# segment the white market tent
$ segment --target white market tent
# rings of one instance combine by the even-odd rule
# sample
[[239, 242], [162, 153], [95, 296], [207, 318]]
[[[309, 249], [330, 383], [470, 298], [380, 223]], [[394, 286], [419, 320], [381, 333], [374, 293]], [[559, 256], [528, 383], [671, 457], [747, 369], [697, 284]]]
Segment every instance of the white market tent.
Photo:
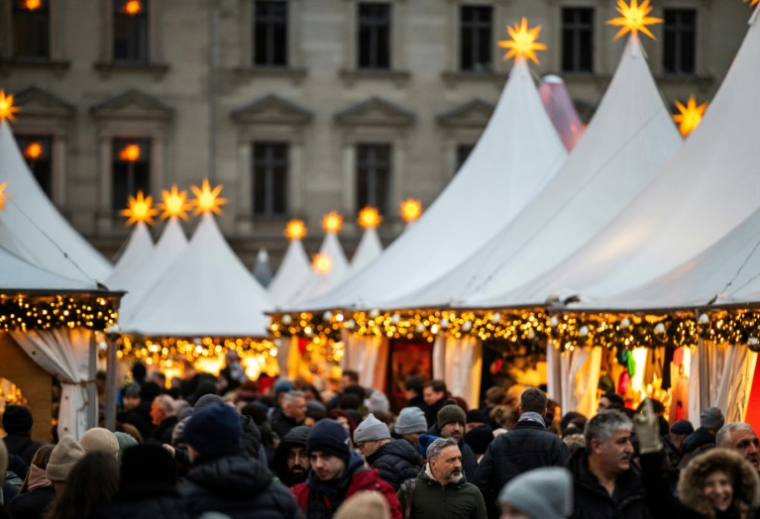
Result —
[[377, 258], [328, 294], [306, 302], [302, 306], [314, 309], [351, 308], [373, 308], [398, 299], [423, 287], [466, 259], [470, 251], [477, 249], [490, 239], [496, 231], [514, 218], [552, 178], [566, 158], [566, 151], [542, 105], [525, 59], [520, 57], [515, 64], [492, 117], [474, 149], [458, 173], [427, 211]]
[[77, 279], [67, 278], [34, 265], [10, 252], [0, 245], [0, 290], [14, 292], [36, 291], [53, 293], [60, 292], [93, 291], [97, 291], [99, 286], [93, 281], [88, 282]]
[[377, 232], [376, 228], [366, 228], [363, 233], [361, 240], [351, 260], [348, 273], [349, 276], [359, 271], [382, 254], [383, 248]]
[[130, 272], [134, 267], [133, 266], [142, 262], [152, 251], [154, 247], [153, 241], [150, 232], [146, 223], [140, 220], [131, 232], [127, 242], [111, 274], [104, 283], [108, 286], [126, 286], [129, 280]]
[[339, 241], [337, 233], [333, 232], [327, 232], [320, 247], [319, 254], [329, 257], [331, 262], [331, 266], [328, 272], [324, 273], [317, 272], [313, 269], [307, 282], [298, 289], [295, 294], [291, 306], [300, 306], [301, 303], [310, 299], [318, 297], [331, 291], [346, 279], [349, 273], [349, 264], [344, 251]]
[[667, 273], [710, 247], [752, 214], [760, 205], [757, 181], [760, 171], [760, 105], [757, 101], [757, 93], [760, 89], [760, 26], [756, 11], [750, 22], [750, 29], [722, 85], [700, 125], [649, 186], [613, 221], [583, 248], [550, 271], [528, 282], [511, 293], [480, 302], [484, 306], [507, 306], [545, 303], [548, 298], [578, 296], [583, 301], [593, 301], [625, 292]]
[[581, 247], [623, 210], [650, 182], [680, 146], [682, 142], [652, 77], [637, 37], [631, 37], [624, 49], [620, 64], [590, 126], [561, 169], [534, 201], [465, 262], [434, 281], [422, 290], [396, 303], [393, 307], [422, 308], [447, 305], [477, 307], [482, 300], [490, 300], [519, 286], [524, 280], [539, 276], [561, 262]]
[[308, 283], [313, 273], [311, 265], [300, 238], [296, 239], [291, 239], [285, 255], [279, 268], [268, 288], [268, 292], [274, 301], [278, 306], [287, 306], [294, 302], [297, 295], [301, 288]]

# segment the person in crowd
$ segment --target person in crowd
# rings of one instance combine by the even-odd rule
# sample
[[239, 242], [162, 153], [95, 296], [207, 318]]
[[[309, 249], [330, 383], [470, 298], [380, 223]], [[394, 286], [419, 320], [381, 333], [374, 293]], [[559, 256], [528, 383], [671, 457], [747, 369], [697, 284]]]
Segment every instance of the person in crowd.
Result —
[[281, 438], [288, 434], [296, 426], [303, 425], [306, 417], [308, 407], [303, 392], [297, 391], [291, 391], [283, 395], [281, 408], [276, 408], [271, 417], [270, 421], [273, 431]]
[[407, 402], [407, 407], [415, 407], [420, 409], [424, 413], [427, 409], [427, 405], [423, 397], [423, 388], [425, 381], [420, 375], [409, 375], [403, 382], [405, 398]]
[[150, 439], [154, 428], [153, 421], [151, 415], [153, 401], [161, 392], [159, 386], [152, 382], [146, 382], [140, 386], [139, 397], [140, 402], [133, 409], [126, 411], [124, 415], [120, 420], [121, 422], [133, 425], [144, 439]]
[[303, 391], [307, 401], [315, 401], [324, 404], [320, 393], [317, 388], [313, 384], [309, 383], [303, 383], [300, 387], [301, 391]]
[[423, 398], [427, 407], [425, 411], [426, 415], [426, 421], [430, 424], [436, 423], [438, 413], [446, 404], [448, 392], [445, 382], [440, 380], [433, 380], [423, 384]]
[[506, 396], [506, 392], [502, 386], [491, 386], [486, 392], [484, 406], [482, 411], [488, 421], [489, 426], [493, 429], [497, 429], [502, 426], [496, 424], [496, 422], [490, 419], [491, 411], [496, 407], [504, 404]]
[[488, 418], [483, 411], [477, 409], [473, 409], [466, 413], [466, 417], [465, 434], [474, 428], [483, 426], [489, 424]]
[[363, 519], [391, 519], [391, 514], [389, 506], [382, 494], [376, 491], [360, 491], [347, 499], [339, 509], [335, 515], [335, 519], [355, 519], [360, 517]]
[[[239, 415], [239, 418], [242, 430], [242, 439], [244, 450], [252, 459], [259, 459], [262, 454], [262, 436], [260, 431], [254, 420], [250, 417], [245, 415]], [[200, 398], [196, 403], [193, 412], [197, 412], [213, 404], [222, 404], [226, 405], [223, 399], [217, 395], [209, 394]]]
[[757, 435], [751, 425], [743, 422], [730, 422], [722, 427], [718, 432], [716, 436], [716, 445], [721, 448], [732, 450], [743, 456], [755, 469], [760, 471], [760, 443]]
[[141, 403], [140, 394], [140, 385], [134, 382], [133, 383], [125, 387], [122, 392], [122, 397], [123, 411], [116, 416], [119, 421], [124, 421], [124, 416], [130, 411], [134, 410]]
[[428, 430], [428, 425], [426, 420], [424, 411], [418, 406], [410, 406], [401, 410], [394, 426], [393, 435], [398, 439], [402, 439], [406, 441], [416, 448], [419, 443], [419, 436]]
[[241, 415], [250, 417], [258, 428], [261, 436], [261, 447], [259, 451], [259, 456], [258, 460], [269, 468], [274, 471], [275, 436], [271, 428], [271, 425], [267, 419], [266, 411], [262, 406], [255, 404], [247, 404], [241, 410]]
[[168, 395], [159, 395], [152, 402], [150, 414], [152, 421], [155, 428], [152, 432], [151, 437], [159, 442], [170, 444], [171, 442], [172, 432], [178, 421], [176, 403], [172, 397]]
[[568, 461], [567, 466], [573, 477], [573, 508], [572, 519], [591, 519], [603, 517], [614, 517], [618, 519], [636, 519], [649, 517], [640, 473], [632, 462], [634, 451], [631, 439], [633, 425], [630, 419], [622, 413], [610, 410], [601, 412], [588, 421], [584, 433], [586, 447], [576, 451]]
[[306, 448], [311, 464], [311, 470], [306, 481], [293, 487], [292, 491], [298, 502], [299, 507], [309, 519], [330, 519], [343, 502], [358, 492], [365, 490], [379, 491], [388, 503], [393, 519], [402, 519], [397, 498], [393, 488], [379, 477], [377, 471], [365, 467], [364, 460], [359, 454], [350, 450], [348, 444], [349, 437], [345, 428], [334, 420], [324, 419], [314, 426], [307, 437]]
[[3, 439], [9, 454], [17, 454], [27, 465], [31, 464], [33, 456], [41, 446], [40, 442], [36, 442], [31, 439], [31, 432], [33, 424], [33, 418], [31, 413], [27, 407], [22, 405], [7, 405], [2, 416], [2, 429], [5, 431], [6, 435]]
[[116, 438], [119, 445], [118, 459], [122, 462], [125, 450], [131, 447], [139, 445], [138, 441], [133, 437], [125, 432], [115, 432], [114, 434]]
[[547, 431], [544, 420], [547, 410], [547, 398], [544, 392], [536, 388], [528, 388], [522, 392], [518, 409], [520, 414], [518, 422], [511, 431], [496, 438], [487, 450], [472, 481], [482, 492], [489, 510], [489, 516], [493, 518], [498, 516], [496, 501], [501, 489], [517, 476], [523, 473], [540, 467], [563, 466], [568, 458], [567, 448], [559, 437]]
[[[119, 482], [119, 466], [116, 457], [102, 452], [93, 452], [86, 455], [73, 466], [61, 491], [57, 491], [48, 519], [95, 519], [100, 508], [114, 496], [118, 490]], [[55, 454], [55, 449], [48, 467], [48, 473]]]
[[68, 480], [69, 474], [78, 461], [82, 459], [85, 455], [85, 451], [77, 441], [70, 435], [64, 435], [56, 445], [51, 453], [50, 458], [46, 467], [46, 475], [53, 485], [57, 494], [61, 492]]
[[283, 484], [288, 487], [292, 487], [305, 481], [310, 469], [310, 461], [306, 451], [306, 440], [312, 427], [302, 426], [297, 426], [292, 429], [280, 442], [275, 452], [274, 462], [276, 475]]
[[575, 433], [573, 434], [568, 434], [563, 437], [562, 440], [565, 444], [568, 450], [568, 457], [572, 456], [576, 451], [582, 448], [586, 448], [584, 435], [579, 433]]
[[161, 519], [183, 519], [187, 518], [177, 487], [178, 476], [176, 466], [169, 453], [156, 444], [135, 446], [125, 451], [120, 468], [120, 479], [118, 492], [113, 499], [102, 507], [98, 515], [98, 519], [136, 519], [140, 518]]
[[448, 404], [441, 408], [438, 413], [436, 422], [428, 431], [428, 435], [438, 437], [449, 438], [453, 438], [458, 441], [462, 454], [462, 464], [464, 472], [469, 480], [473, 480], [478, 464], [472, 449], [464, 442], [464, 434], [466, 418], [465, 410], [452, 402]]
[[237, 351], [230, 349], [225, 355], [225, 366], [220, 372], [220, 378], [222, 381], [222, 385], [221, 394], [236, 390], [248, 379], [244, 367], [242, 366], [240, 357]]
[[30, 468], [17, 496], [6, 506], [14, 519], [43, 519], [47, 513], [56, 495], [52, 483], [47, 477], [46, 468], [51, 456], [54, 447], [50, 445], [44, 445], [38, 449], [33, 458]]
[[[586, 417], [582, 414], [574, 411], [570, 411], [563, 415], [560, 421], [560, 425], [561, 435], [564, 436], [567, 434], [582, 434], [587, 421]], [[569, 431], [568, 429], [573, 429]]]
[[682, 470], [692, 458], [706, 451], [715, 447], [717, 433], [724, 424], [725, 420], [720, 409], [716, 407], [712, 407], [702, 411], [700, 415], [700, 426], [682, 442], [683, 455], [680, 467]]
[[118, 458], [120, 447], [119, 442], [115, 434], [108, 430], [103, 428], [91, 428], [80, 438], [79, 443], [86, 453], [101, 452]]
[[368, 464], [379, 472], [381, 478], [397, 490], [403, 481], [415, 478], [420, 470], [421, 462], [420, 456], [414, 447], [405, 441], [393, 441], [388, 428], [386, 424], [378, 420], [373, 414], [369, 414], [367, 418], [359, 424], [354, 434], [354, 442], [358, 450], [365, 458]]
[[688, 436], [694, 432], [694, 427], [688, 420], [678, 420], [672, 426], [668, 435], [661, 437], [665, 447], [666, 459], [666, 465], [671, 474], [671, 478], [674, 484], [678, 481], [678, 468], [681, 462], [683, 455], [683, 442]]
[[506, 405], [500, 405], [494, 407], [489, 414], [489, 418], [496, 428], [494, 430], [495, 434], [500, 434], [500, 432], [505, 432], [511, 430], [516, 424], [518, 419], [518, 415], [514, 407]]
[[500, 491], [498, 499], [501, 514], [499, 519], [554, 519], [567, 518], [572, 512], [573, 483], [571, 475], [567, 469], [558, 467], [542, 467], [524, 473], [516, 477]]
[[387, 417], [390, 412], [390, 403], [386, 395], [380, 391], [376, 390], [375, 389], [369, 397], [364, 400], [364, 406], [369, 412], [377, 416], [382, 415]]
[[23, 480], [28, 473], [29, 467], [20, 456], [8, 453], [6, 448], [3, 442], [3, 449], [5, 449], [5, 463], [6, 467], [3, 474], [4, 478], [3, 489], [4, 497], [4, 501], [7, 502], [16, 497], [23, 483]]
[[209, 511], [221, 512], [233, 519], [245, 519], [261, 517], [278, 518], [295, 518], [300, 516], [297, 505], [285, 486], [273, 481], [268, 468], [244, 454], [242, 442], [242, 430], [238, 413], [230, 406], [216, 403], [195, 412], [186, 425], [184, 433], [192, 466], [180, 490], [189, 518], [194, 519]]
[[[327, 409], [330, 410], [338, 408], [342, 397], [345, 393], [347, 388], [354, 386], [359, 386], [359, 373], [353, 370], [343, 370], [339, 383], [340, 390], [327, 402]], [[364, 392], [362, 387], [362, 393], [360, 397], [361, 402], [365, 397]]]
[[398, 492], [399, 505], [408, 518], [471, 519], [485, 519], [487, 514], [483, 497], [477, 487], [467, 482], [462, 466], [462, 455], [457, 440], [453, 438], [441, 438], [436, 440], [428, 447], [427, 462], [416, 478], [403, 483]]
[[11, 500], [11, 496], [7, 495], [6, 488], [6, 476], [9, 460], [9, 453], [2, 439], [0, 439], [0, 510], [2, 510], [5, 503]]
[[616, 394], [617, 393], [607, 392], [600, 398], [597, 409], [597, 414], [609, 410], [620, 410], [622, 411], [625, 407], [625, 403], [622, 397]]
[[464, 441], [472, 450], [475, 455], [478, 464], [481, 462], [489, 446], [495, 438], [492, 429], [488, 424], [470, 429], [464, 436]]

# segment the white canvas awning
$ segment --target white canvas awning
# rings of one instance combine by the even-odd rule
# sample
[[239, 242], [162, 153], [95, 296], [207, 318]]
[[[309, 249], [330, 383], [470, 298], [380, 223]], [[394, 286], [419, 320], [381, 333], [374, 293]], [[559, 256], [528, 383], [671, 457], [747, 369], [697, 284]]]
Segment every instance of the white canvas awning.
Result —
[[301, 239], [294, 239], [289, 242], [288, 248], [280, 266], [271, 283], [268, 288], [268, 292], [274, 301], [278, 306], [286, 306], [294, 302], [294, 299], [299, 291], [309, 280], [313, 273], [309, 260], [302, 243]]
[[380, 256], [383, 250], [382, 244], [375, 228], [367, 228], [364, 231], [359, 244], [350, 263], [348, 275], [352, 275], [359, 271]]
[[52, 292], [52, 293], [77, 291], [100, 290], [94, 281], [88, 282], [64, 277], [36, 266], [17, 256], [0, 246], [0, 289], [4, 291], [23, 293], [31, 291]]
[[128, 277], [134, 265], [138, 265], [152, 252], [154, 245], [148, 226], [144, 222], [140, 221], [135, 225], [111, 274], [105, 282], [105, 286], [125, 286], [128, 282]]
[[297, 290], [293, 297], [292, 305], [298, 306], [302, 302], [322, 295], [328, 293], [343, 282], [349, 273], [349, 264], [344, 251], [339, 241], [337, 234], [333, 232], [327, 232], [318, 253], [330, 257], [331, 267], [328, 272], [324, 273], [317, 272], [313, 269], [306, 283]]

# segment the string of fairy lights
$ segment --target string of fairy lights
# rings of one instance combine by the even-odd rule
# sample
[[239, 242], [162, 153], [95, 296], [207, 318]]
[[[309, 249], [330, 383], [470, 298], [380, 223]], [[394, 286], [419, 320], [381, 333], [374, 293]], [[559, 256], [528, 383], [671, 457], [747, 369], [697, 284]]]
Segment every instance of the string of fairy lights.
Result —
[[115, 323], [118, 315], [116, 308], [117, 297], [107, 297], [87, 295], [66, 296], [62, 295], [44, 296], [33, 296], [22, 294], [9, 295], [0, 293], [0, 329], [7, 331], [16, 331], [48, 330], [54, 328], [86, 328], [92, 330], [104, 330]]

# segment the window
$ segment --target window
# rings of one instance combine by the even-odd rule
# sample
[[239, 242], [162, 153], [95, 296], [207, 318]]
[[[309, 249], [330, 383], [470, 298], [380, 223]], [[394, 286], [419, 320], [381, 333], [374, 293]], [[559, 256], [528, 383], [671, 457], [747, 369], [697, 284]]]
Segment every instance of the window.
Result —
[[357, 180], [356, 184], [357, 188], [356, 203], [359, 210], [367, 206], [376, 207], [381, 214], [386, 214], [389, 206], [390, 184], [392, 165], [392, 160], [391, 156], [392, 148], [390, 144], [357, 144], [357, 159], [356, 164]]
[[377, 3], [362, 3], [358, 5], [359, 12], [358, 51], [358, 68], [363, 69], [390, 69], [390, 5]]
[[148, 62], [148, 17], [146, 0], [114, 0], [114, 24], [113, 57], [114, 61], [142, 63]]
[[593, 32], [594, 10], [590, 8], [563, 8], [562, 13], [562, 66], [564, 72], [581, 73], [593, 73]]
[[150, 139], [139, 139], [117, 138], [113, 140], [112, 163], [112, 210], [117, 211], [121, 210], [127, 206], [128, 196], [135, 196], [139, 190], [146, 194], [150, 194]]
[[17, 142], [24, 158], [37, 181], [44, 192], [52, 199], [52, 136], [48, 135], [21, 135], [17, 137]]
[[13, 0], [12, 18], [13, 22], [13, 55], [18, 58], [49, 59], [49, 42], [50, 34], [48, 0]]
[[253, 147], [253, 211], [255, 215], [264, 216], [284, 215], [287, 211], [286, 204], [287, 179], [288, 175], [288, 158], [289, 144], [280, 142], [254, 142]]
[[665, 9], [664, 14], [664, 61], [663, 65], [665, 72], [675, 74], [693, 74], [695, 70], [696, 30], [696, 10], [686, 9]]
[[457, 172], [459, 171], [471, 153], [475, 146], [474, 144], [460, 144], [457, 148]]
[[254, 62], [255, 66], [272, 67], [287, 67], [287, 3], [283, 1], [256, 1], [254, 19]]
[[490, 71], [492, 67], [492, 8], [488, 6], [461, 6], [460, 33], [461, 31], [460, 63], [461, 69], [465, 71]]

